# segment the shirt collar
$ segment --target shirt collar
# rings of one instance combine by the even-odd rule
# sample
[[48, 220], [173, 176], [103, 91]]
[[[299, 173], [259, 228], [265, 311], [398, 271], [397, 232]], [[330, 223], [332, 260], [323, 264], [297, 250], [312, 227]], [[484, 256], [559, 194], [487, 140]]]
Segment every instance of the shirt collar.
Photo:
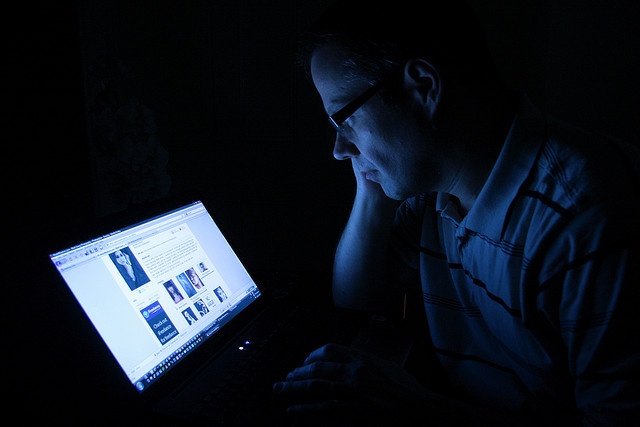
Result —
[[486, 182], [478, 196], [473, 206], [463, 221], [466, 228], [480, 232], [497, 241], [501, 240], [505, 220], [520, 188], [524, 186], [526, 180], [537, 159], [539, 152], [546, 138], [546, 121], [544, 115], [531, 102], [527, 96], [523, 95], [518, 109], [497, 160]]

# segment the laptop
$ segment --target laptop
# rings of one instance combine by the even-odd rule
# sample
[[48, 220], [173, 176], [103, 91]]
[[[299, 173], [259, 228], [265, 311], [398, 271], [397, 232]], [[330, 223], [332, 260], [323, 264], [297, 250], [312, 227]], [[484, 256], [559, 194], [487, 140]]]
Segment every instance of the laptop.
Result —
[[271, 385], [303, 361], [308, 352], [328, 341], [350, 343], [359, 325], [348, 313], [315, 304], [306, 296], [292, 295], [285, 282], [269, 287], [257, 282], [247, 269], [217, 224], [208, 205], [197, 195], [189, 194], [170, 198], [128, 211], [104, 222], [99, 230], [89, 230], [83, 239], [50, 253], [49, 258], [86, 318], [89, 328], [103, 344], [104, 358], [95, 361], [96, 369], [114, 369], [123, 388], [117, 392], [127, 399], [129, 413], [122, 416], [170, 422], [205, 420], [208, 425], [286, 425], [284, 410], [271, 400]]

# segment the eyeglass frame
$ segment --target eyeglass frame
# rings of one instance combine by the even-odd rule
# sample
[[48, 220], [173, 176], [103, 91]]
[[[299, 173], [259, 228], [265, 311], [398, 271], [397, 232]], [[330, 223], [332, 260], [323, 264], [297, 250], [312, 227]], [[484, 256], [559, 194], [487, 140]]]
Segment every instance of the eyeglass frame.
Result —
[[373, 85], [368, 88], [362, 93], [333, 114], [328, 116], [328, 120], [333, 127], [338, 132], [340, 132], [341, 128], [345, 121], [351, 117], [354, 113], [368, 101], [390, 80], [391, 76], [395, 74], [394, 72], [390, 72]]

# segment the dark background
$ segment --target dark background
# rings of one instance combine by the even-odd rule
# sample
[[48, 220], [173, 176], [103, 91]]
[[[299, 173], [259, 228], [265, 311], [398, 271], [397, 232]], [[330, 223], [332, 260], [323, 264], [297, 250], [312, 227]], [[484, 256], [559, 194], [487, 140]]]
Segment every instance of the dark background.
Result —
[[[111, 0], [68, 2], [23, 2], [5, 17], [18, 28], [11, 33], [4, 63], [10, 74], [5, 79], [4, 187], [10, 240], [5, 244], [9, 291], [3, 305], [9, 308], [4, 346], [9, 392], [16, 397], [14, 408], [25, 417], [38, 413], [69, 424], [82, 423], [95, 408], [84, 397], [82, 383], [104, 381], [88, 329], [78, 324], [82, 317], [48, 264], [48, 253], [85, 223], [121, 211], [133, 205], [196, 189], [212, 203], [214, 215], [250, 271], [311, 275], [319, 292], [326, 292], [333, 249], [350, 208], [353, 191], [349, 162], [336, 162], [331, 155], [333, 138], [317, 95], [294, 63], [295, 37], [328, 2], [307, 0], [241, 1], [233, 0], [172, 2]], [[512, 85], [525, 87], [534, 101], [551, 113], [589, 128], [637, 142], [640, 134], [639, 116], [640, 74], [638, 25], [640, 12], [636, 1], [550, 0], [535, 2], [513, 0], [473, 1], [485, 23], [500, 66]], [[36, 338], [44, 340], [44, 348], [29, 356]], [[70, 359], [83, 362], [77, 370], [68, 369]], [[97, 411], [95, 424], [105, 416]]]

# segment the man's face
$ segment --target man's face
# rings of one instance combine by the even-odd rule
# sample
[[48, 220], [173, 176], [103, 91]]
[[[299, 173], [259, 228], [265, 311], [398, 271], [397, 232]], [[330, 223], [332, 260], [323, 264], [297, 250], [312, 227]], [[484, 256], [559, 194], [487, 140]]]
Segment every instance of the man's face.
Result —
[[117, 262], [123, 265], [127, 263], [127, 259], [124, 253], [120, 251], [116, 251], [115, 254], [115, 258]]
[[[375, 94], [347, 118], [337, 133], [333, 153], [335, 158], [341, 160], [351, 159], [355, 174], [368, 182], [379, 184], [387, 196], [400, 201], [429, 189], [429, 180], [434, 180], [425, 174], [433, 174], [437, 169], [432, 156], [427, 151], [425, 141], [429, 138], [418, 111], [408, 111], [409, 103], [395, 106], [385, 105], [379, 95]], [[328, 115], [334, 114], [362, 93], [369, 87], [366, 81], [348, 82], [344, 77], [341, 64], [345, 57], [341, 52], [331, 47], [321, 47], [312, 57], [311, 70], [314, 83]]]

